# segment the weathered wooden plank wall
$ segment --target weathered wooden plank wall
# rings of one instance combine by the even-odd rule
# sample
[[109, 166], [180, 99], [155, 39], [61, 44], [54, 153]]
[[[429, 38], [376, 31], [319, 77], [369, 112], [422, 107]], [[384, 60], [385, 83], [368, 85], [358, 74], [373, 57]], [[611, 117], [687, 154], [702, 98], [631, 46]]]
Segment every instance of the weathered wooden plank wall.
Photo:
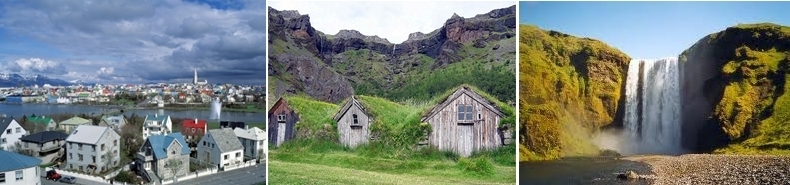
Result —
[[[353, 148], [360, 144], [367, 143], [369, 139], [370, 135], [370, 123], [372, 119], [357, 106], [351, 106], [347, 112], [338, 120], [338, 125], [339, 139], [341, 144], [348, 146]], [[358, 119], [359, 127], [352, 128], [353, 122], [353, 114], [356, 114]]]
[[[474, 151], [485, 149], [493, 149], [501, 146], [501, 140], [497, 128], [501, 118], [494, 112], [484, 107], [482, 103], [477, 101], [468, 95], [464, 94], [455, 99], [447, 106], [441, 109], [440, 112], [427, 120], [433, 129], [429, 137], [429, 143], [441, 150], [447, 150], [456, 152], [462, 156], [469, 156]], [[473, 119], [475, 120], [471, 126], [465, 125], [459, 125], [458, 114], [458, 107], [461, 103], [465, 105], [471, 104], [473, 107]], [[462, 137], [464, 127], [471, 127], [472, 138]], [[471, 139], [471, 144], [466, 144], [470, 141], [461, 141], [464, 139], [468, 140]]]

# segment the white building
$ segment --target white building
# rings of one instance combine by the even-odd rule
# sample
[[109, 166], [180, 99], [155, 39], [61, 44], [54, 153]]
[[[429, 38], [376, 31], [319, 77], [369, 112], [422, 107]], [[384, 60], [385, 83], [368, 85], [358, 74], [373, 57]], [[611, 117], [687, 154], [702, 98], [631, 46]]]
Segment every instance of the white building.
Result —
[[2, 131], [0, 134], [0, 150], [11, 150], [16, 149], [16, 145], [19, 141], [22, 136], [27, 135], [27, 131], [17, 122], [11, 117], [0, 117], [0, 131]]
[[0, 150], [0, 158], [3, 161], [0, 165], [0, 184], [13, 184], [36, 185], [41, 185], [41, 176], [39, 166], [41, 160], [36, 158], [23, 155], [7, 151]]
[[161, 135], [168, 134], [172, 132], [172, 123], [171, 119], [169, 115], [163, 115], [155, 114], [153, 115], [146, 115], [142, 130], [143, 134], [143, 139], [147, 139], [148, 136], [153, 135]]
[[83, 172], [96, 173], [100, 173], [119, 165], [120, 161], [120, 135], [108, 127], [88, 125], [79, 125], [69, 136], [66, 140], [66, 163], [64, 168]]
[[235, 127], [234, 132], [238, 138], [244, 148], [244, 159], [252, 159], [265, 158], [266, 151], [267, 147], [265, 145], [267, 136], [266, 132], [257, 127], [253, 127], [248, 129], [236, 128]]
[[234, 131], [228, 128], [209, 130], [197, 145], [197, 159], [224, 169], [225, 167], [237, 165], [241, 164], [243, 161], [243, 146], [235, 134]]

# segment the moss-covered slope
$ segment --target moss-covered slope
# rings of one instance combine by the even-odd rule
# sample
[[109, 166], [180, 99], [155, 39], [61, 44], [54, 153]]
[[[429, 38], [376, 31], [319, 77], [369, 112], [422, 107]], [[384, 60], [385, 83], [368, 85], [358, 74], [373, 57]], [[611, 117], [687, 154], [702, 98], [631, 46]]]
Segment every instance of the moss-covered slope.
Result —
[[761, 24], [743, 24], [728, 28], [723, 31], [706, 36], [680, 55], [681, 79], [683, 110], [683, 121], [686, 141], [689, 146], [702, 150], [708, 150], [731, 144], [733, 144], [720, 152], [732, 151], [736, 152], [753, 150], [768, 151], [790, 149], [790, 97], [787, 93], [786, 82], [788, 78], [788, 68], [790, 60], [790, 27], [767, 23]]
[[630, 58], [625, 54], [599, 41], [586, 38], [579, 38], [558, 32], [542, 30], [538, 27], [527, 25], [519, 25], [520, 89], [519, 94], [521, 137], [519, 142], [522, 146], [520, 152], [522, 160], [550, 159], [562, 156], [597, 153], [598, 151], [590, 142], [590, 134], [597, 129], [622, 119], [618, 113], [622, 113], [623, 95], [627, 69]]

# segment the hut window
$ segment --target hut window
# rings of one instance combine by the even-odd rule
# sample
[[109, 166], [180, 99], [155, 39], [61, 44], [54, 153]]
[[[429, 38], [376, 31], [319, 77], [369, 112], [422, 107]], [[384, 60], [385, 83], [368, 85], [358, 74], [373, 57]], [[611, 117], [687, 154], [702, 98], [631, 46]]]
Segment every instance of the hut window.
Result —
[[472, 107], [471, 105], [459, 104], [458, 107], [458, 120], [461, 121], [471, 121], [473, 120]]
[[354, 125], [359, 125], [358, 117], [357, 114], [352, 114], [353, 122]]
[[284, 114], [279, 114], [278, 117], [278, 122], [285, 122], [286, 120], [286, 115]]

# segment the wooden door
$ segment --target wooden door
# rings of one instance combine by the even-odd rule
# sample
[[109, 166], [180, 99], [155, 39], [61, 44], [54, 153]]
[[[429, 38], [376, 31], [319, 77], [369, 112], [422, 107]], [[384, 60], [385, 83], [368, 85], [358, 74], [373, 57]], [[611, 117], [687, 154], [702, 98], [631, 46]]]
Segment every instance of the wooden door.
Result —
[[280, 122], [279, 124], [278, 122], [278, 127], [277, 140], [276, 145], [279, 146], [284, 142], [286, 133], [286, 123], [282, 122]]
[[463, 124], [465, 125], [458, 125], [458, 135], [459, 133], [458, 139], [459, 137], [458, 144], [458, 150], [460, 155], [466, 157], [470, 156], [472, 152], [473, 146], [473, 125], [469, 125]]

